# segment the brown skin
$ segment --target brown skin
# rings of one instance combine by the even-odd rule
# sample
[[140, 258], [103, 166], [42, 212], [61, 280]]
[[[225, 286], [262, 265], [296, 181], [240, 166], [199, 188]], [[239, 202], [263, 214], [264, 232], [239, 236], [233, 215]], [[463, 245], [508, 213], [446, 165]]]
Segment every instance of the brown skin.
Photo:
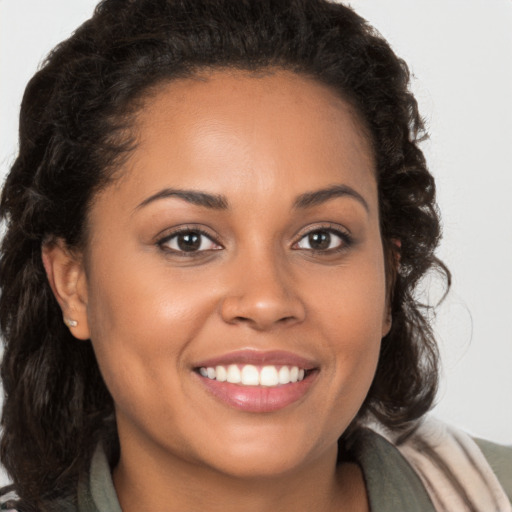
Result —
[[[123, 510], [215, 511], [368, 510], [362, 472], [353, 464], [336, 465], [337, 441], [359, 410], [375, 374], [381, 340], [390, 326], [373, 154], [355, 112], [334, 91], [314, 81], [283, 70], [260, 77], [246, 73], [219, 71], [204, 77], [171, 82], [147, 99], [134, 127], [139, 142], [117, 181], [98, 194], [89, 214], [90, 237], [85, 254], [72, 254], [61, 241], [42, 250], [49, 278], [64, 315], [79, 321], [71, 330], [78, 339], [91, 339], [103, 376], [115, 402], [122, 457], [114, 472], [114, 481]], [[196, 362], [248, 347], [257, 350], [287, 350], [315, 361], [320, 372], [303, 399], [272, 413], [249, 413], [227, 405], [205, 390], [193, 369]], [[210, 209], [173, 196], [138, 205], [165, 188], [192, 190], [224, 195], [228, 209]], [[179, 227], [192, 225], [207, 232], [200, 249], [186, 256], [176, 251], [177, 238], [161, 242]], [[352, 188], [367, 204], [352, 195], [335, 196], [314, 206], [297, 209], [292, 204], [302, 194], [339, 184]], [[351, 234], [352, 245], [332, 230], [329, 248], [312, 251], [308, 233], [332, 229]]]

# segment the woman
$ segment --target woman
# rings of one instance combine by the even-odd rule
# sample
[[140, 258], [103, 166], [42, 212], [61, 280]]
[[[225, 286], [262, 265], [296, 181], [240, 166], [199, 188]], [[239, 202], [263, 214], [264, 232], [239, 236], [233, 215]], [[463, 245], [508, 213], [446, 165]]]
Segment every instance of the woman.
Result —
[[8, 228], [2, 245], [0, 321], [6, 344], [2, 372], [5, 394], [1, 459], [13, 480], [20, 510], [268, 510], [504, 510], [510, 509], [496, 462], [512, 455], [492, 445], [478, 445], [462, 434], [422, 420], [432, 404], [437, 386], [437, 349], [428, 323], [414, 297], [415, 284], [431, 268], [450, 275], [434, 254], [439, 237], [434, 184], [417, 143], [424, 130], [408, 85], [407, 68], [361, 18], [342, 5], [321, 1], [104, 1], [70, 39], [57, 47], [27, 88], [21, 112], [20, 153], [6, 181], [0, 209]]

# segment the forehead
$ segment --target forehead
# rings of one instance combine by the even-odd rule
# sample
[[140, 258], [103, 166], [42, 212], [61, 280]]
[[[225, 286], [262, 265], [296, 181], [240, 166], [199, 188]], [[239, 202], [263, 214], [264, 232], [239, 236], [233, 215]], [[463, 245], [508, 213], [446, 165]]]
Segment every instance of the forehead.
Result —
[[287, 191], [292, 195], [338, 183], [354, 186], [371, 195], [375, 195], [375, 178], [373, 153], [360, 118], [351, 105], [331, 88], [312, 79], [292, 72], [279, 70], [262, 74], [239, 71], [216, 71], [190, 78], [176, 80], [156, 88], [144, 100], [134, 125], [137, 144], [124, 168], [124, 178], [136, 185], [135, 193], [148, 196], [164, 187], [201, 188], [219, 194], [239, 193], [245, 188], [254, 196], [260, 192]]

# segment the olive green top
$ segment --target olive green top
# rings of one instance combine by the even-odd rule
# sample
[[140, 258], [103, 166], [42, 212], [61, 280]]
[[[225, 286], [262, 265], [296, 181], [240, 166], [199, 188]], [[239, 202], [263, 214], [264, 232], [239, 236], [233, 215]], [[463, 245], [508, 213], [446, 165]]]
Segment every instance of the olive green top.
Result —
[[[361, 467], [366, 485], [370, 506], [372, 512], [435, 512], [435, 509], [422, 481], [418, 475], [394, 444], [379, 434], [369, 429], [361, 429], [354, 438], [353, 442], [344, 455]], [[111, 469], [106, 455], [101, 446], [98, 446], [93, 456], [88, 476], [78, 483], [78, 505], [65, 501], [59, 501], [55, 510], [61, 512], [122, 512], [112, 480]], [[487, 441], [476, 439], [476, 443], [482, 452], [496, 476], [512, 504], [512, 446], [502, 446]], [[0, 509], [11, 510], [7, 502]], [[475, 512], [490, 512], [490, 510], [475, 509]], [[506, 510], [501, 508], [495, 512]]]
[[[423, 512], [436, 512], [419, 478], [396, 448], [382, 437], [367, 429], [359, 437], [350, 454], [361, 467], [365, 478], [369, 500], [372, 512], [395, 512], [404, 510]], [[80, 482], [78, 512], [122, 512], [116, 495], [111, 476], [111, 471], [104, 452], [99, 448], [94, 455], [91, 466], [89, 482]]]
[[[372, 512], [398, 512], [403, 511], [436, 512], [422, 482], [409, 464], [394, 445], [377, 433], [365, 429], [359, 433], [356, 441], [350, 450], [350, 456], [362, 469], [366, 483], [369, 501]], [[116, 495], [111, 476], [111, 469], [101, 448], [97, 448], [93, 458], [88, 482], [80, 482], [78, 512], [122, 512]], [[477, 443], [500, 480], [510, 499], [512, 495], [512, 447], [504, 447], [485, 441], [477, 440]]]

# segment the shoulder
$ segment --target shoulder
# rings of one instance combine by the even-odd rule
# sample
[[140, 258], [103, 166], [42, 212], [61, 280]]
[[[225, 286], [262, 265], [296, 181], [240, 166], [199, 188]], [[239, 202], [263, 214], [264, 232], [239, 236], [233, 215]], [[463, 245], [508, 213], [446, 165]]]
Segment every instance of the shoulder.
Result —
[[348, 459], [357, 463], [361, 468], [364, 478], [371, 510], [394, 512], [398, 510], [411, 510], [436, 512], [425, 487], [418, 475], [393, 443], [375, 429], [368, 427], [359, 428], [350, 435], [340, 453]]
[[464, 432], [431, 417], [425, 417], [406, 435], [402, 435], [388, 431], [378, 425], [371, 426], [396, 447], [420, 478], [437, 510], [494, 510], [506, 512], [512, 512], [510, 499], [511, 493], [512, 449], [484, 441], [476, 441]]
[[476, 438], [474, 440], [483, 454], [493, 471], [496, 475], [511, 502], [512, 502], [512, 445], [507, 446]]

